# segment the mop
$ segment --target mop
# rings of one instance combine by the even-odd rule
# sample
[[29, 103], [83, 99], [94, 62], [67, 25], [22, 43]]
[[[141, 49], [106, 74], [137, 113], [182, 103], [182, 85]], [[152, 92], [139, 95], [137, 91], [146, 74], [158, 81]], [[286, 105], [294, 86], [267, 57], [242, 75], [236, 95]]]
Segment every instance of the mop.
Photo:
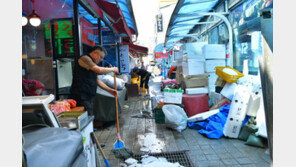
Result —
[[[115, 143], [114, 144], [114, 149], [112, 150], [116, 157], [118, 158], [122, 158], [126, 159], [134, 155], [130, 149], [126, 149], [124, 143], [121, 139], [120, 135], [119, 126], [118, 109], [118, 98], [116, 94], [115, 99], [116, 115], [116, 119], [117, 135], [117, 139]], [[116, 78], [116, 74], [114, 72], [114, 89], [117, 90]]]

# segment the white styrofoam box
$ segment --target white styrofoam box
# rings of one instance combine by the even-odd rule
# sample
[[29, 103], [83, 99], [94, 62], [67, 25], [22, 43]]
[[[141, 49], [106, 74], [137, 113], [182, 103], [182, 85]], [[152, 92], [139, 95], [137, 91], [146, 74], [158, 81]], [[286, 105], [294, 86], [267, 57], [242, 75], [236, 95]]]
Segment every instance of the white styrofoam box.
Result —
[[207, 73], [209, 76], [209, 83], [208, 81], [209, 85], [209, 90], [215, 92], [215, 83], [218, 77], [215, 73]]
[[225, 59], [218, 59], [216, 60], [206, 60], [205, 63], [205, 70], [207, 73], [212, 72], [216, 72], [216, 66], [226, 66], [226, 62]]
[[264, 108], [263, 103], [263, 98], [261, 98], [260, 101], [260, 105], [259, 109], [257, 113], [256, 119], [258, 130], [258, 132], [256, 132], [256, 135], [258, 135], [262, 137], [267, 138], [267, 134], [266, 121]]
[[214, 109], [216, 110], [211, 110], [206, 112], [197, 114], [193, 116], [189, 117], [187, 121], [190, 122], [202, 121], [210, 117], [211, 116], [216, 114], [219, 113], [219, 109]]
[[183, 74], [188, 75], [195, 75], [204, 74], [205, 69], [205, 65], [204, 61], [193, 60], [189, 60], [186, 62], [182, 62]]
[[183, 51], [174, 51], [174, 59], [177, 60], [182, 60], [183, 58]]
[[247, 108], [247, 115], [256, 117], [257, 115], [258, 109], [259, 111], [260, 105], [262, 103], [260, 103], [262, 96], [262, 94], [261, 93], [255, 94], [252, 93], [249, 99], [248, 105]]
[[209, 91], [211, 92], [215, 92], [215, 85], [209, 85]]
[[208, 94], [209, 92], [209, 91], [208, 87], [202, 87], [198, 88], [186, 88], [185, 90], [186, 94]]
[[218, 103], [218, 102], [222, 100], [223, 97], [220, 93], [214, 92], [213, 91], [209, 93], [209, 95], [210, 99], [213, 104], [214, 105]]
[[187, 54], [187, 58], [190, 59], [199, 58], [203, 58], [204, 60], [204, 54], [202, 52], [202, 48], [208, 43], [206, 42], [195, 42], [191, 43], [185, 43], [184, 46], [184, 52], [188, 53]]
[[242, 121], [241, 123], [238, 119], [227, 119], [227, 120], [224, 126], [223, 132], [224, 136], [226, 136], [232, 138], [238, 138], [239, 133], [242, 125]]
[[164, 92], [164, 102], [166, 103], [170, 103], [181, 104], [182, 102], [182, 97], [183, 93], [178, 93]]
[[239, 134], [241, 127], [242, 124], [247, 112], [247, 108], [250, 96], [250, 94], [248, 90], [245, 86], [239, 85], [236, 88], [234, 96], [232, 100], [232, 101], [229, 112], [223, 131], [224, 135], [233, 138], [237, 138]]
[[229, 99], [229, 100], [233, 100], [232, 99], [234, 95], [235, 90], [237, 86], [237, 84], [235, 83], [226, 83], [220, 93], [225, 97]]
[[225, 59], [226, 57], [226, 52], [225, 45], [223, 44], [207, 44], [209, 45], [204, 45], [202, 49], [202, 52], [205, 57], [205, 59]]

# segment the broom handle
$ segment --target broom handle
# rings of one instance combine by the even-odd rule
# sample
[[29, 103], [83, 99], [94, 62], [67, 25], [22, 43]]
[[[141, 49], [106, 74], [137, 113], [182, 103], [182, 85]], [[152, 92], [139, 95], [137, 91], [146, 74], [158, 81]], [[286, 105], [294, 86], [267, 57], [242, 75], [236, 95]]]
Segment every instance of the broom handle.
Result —
[[[116, 94], [115, 99], [115, 103], [116, 111], [116, 115], [117, 129], [117, 138], [119, 139], [120, 132], [119, 131], [119, 125], [118, 110], [118, 98]], [[116, 91], [117, 89], [116, 78], [116, 74], [114, 71], [114, 85]]]

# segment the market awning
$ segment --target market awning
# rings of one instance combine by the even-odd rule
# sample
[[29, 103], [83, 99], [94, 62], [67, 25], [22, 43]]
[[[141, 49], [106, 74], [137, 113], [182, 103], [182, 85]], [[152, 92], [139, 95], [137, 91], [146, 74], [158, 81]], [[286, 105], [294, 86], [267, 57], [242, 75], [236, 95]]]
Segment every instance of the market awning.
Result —
[[136, 35], [138, 34], [137, 29], [137, 28], [134, 16], [132, 7], [131, 0], [104, 0], [107, 1], [111, 3], [116, 4], [121, 10], [127, 24], [127, 25], [129, 28], [132, 34], [136, 34]]
[[121, 10], [116, 4], [102, 0], [96, 0], [95, 2], [97, 3], [99, 7], [111, 22], [111, 24], [117, 32], [118, 34], [123, 35], [127, 35], [131, 40], [132, 38], [132, 34], [128, 26]]
[[129, 51], [132, 52], [138, 53], [146, 55], [148, 54], [148, 48], [141, 46], [137, 45], [127, 42], [123, 41], [122, 44], [127, 45], [129, 45]]
[[170, 47], [175, 43], [179, 41], [185, 37], [190, 31], [192, 29], [199, 24], [200, 20], [205, 16], [203, 15], [198, 15], [198, 13], [203, 13], [211, 11], [221, 0], [179, 0], [174, 10], [170, 20], [166, 34], [164, 46], [167, 47], [165, 48]]

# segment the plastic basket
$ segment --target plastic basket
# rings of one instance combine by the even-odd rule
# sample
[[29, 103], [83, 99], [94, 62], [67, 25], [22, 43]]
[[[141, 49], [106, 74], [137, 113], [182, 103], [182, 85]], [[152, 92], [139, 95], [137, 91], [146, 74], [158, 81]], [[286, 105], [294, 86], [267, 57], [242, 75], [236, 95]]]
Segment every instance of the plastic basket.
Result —
[[[238, 79], [244, 76], [244, 74], [243, 74], [231, 67], [219, 66], [217, 66], [216, 69], [216, 74], [224, 80], [229, 83], [236, 83]], [[224, 72], [223, 73], [223, 69], [224, 69], [227, 68], [234, 70], [238, 75], [231, 75]]]
[[131, 78], [131, 83], [134, 84], [140, 84], [141, 79], [139, 75], [139, 78]]

